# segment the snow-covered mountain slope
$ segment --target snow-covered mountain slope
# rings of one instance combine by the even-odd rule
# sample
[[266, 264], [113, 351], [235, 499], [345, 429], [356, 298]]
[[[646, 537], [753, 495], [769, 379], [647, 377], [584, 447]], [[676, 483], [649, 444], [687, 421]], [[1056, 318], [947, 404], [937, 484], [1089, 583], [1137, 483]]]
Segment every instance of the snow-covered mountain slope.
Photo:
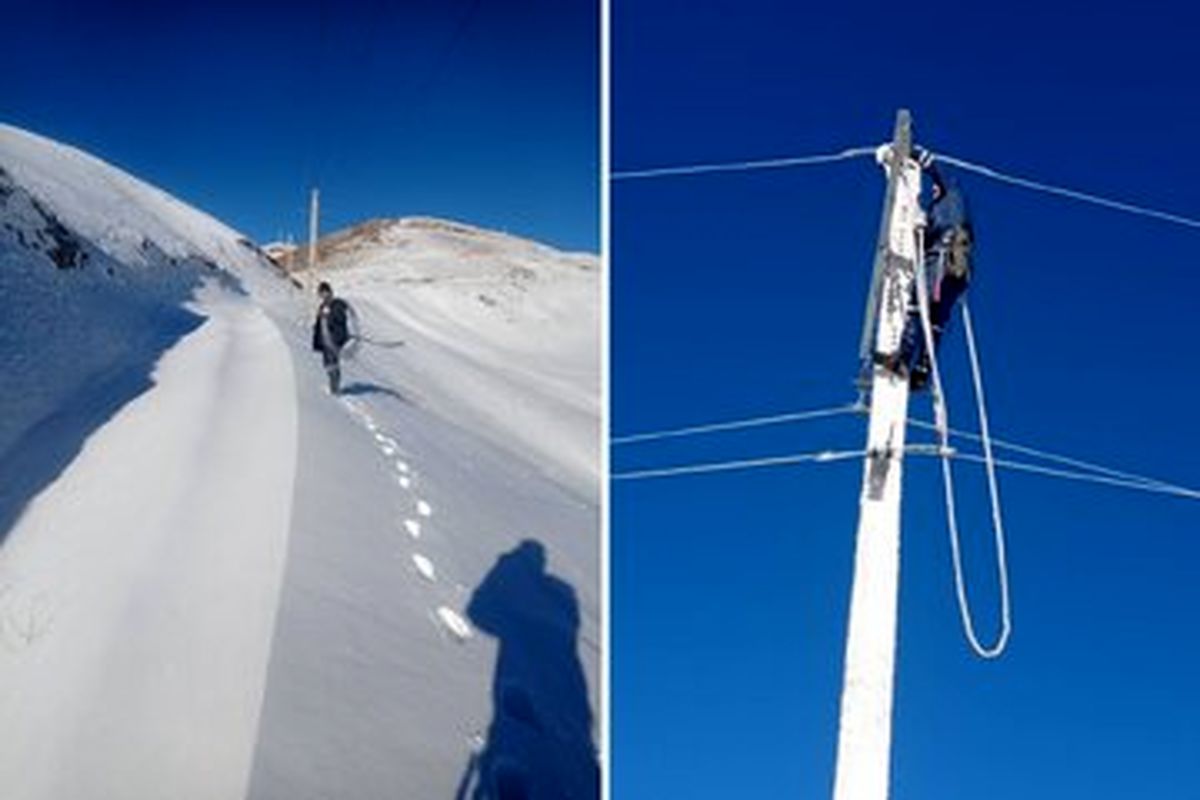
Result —
[[312, 299], [285, 280], [234, 230], [88, 155], [15, 129], [0, 128], [0, 282], [7, 309], [0, 324], [0, 624], [0, 786], [5, 799], [578, 797], [598, 796], [599, 542], [596, 469], [598, 394], [595, 261], [432, 219], [384, 225], [421, 241], [407, 246], [428, 256], [401, 264], [344, 240], [346, 264], [329, 274], [359, 308], [365, 332], [378, 341], [403, 337], [403, 348], [364, 344], [345, 368], [345, 396], [329, 397], [309, 342]]
[[161, 350], [163, 329], [180, 320], [179, 308], [205, 276], [235, 274], [239, 280], [264, 285], [266, 259], [249, 240], [203, 213], [81, 151], [6, 125], [0, 125], [0, 297], [6, 301], [0, 337], [0, 454], [13, 444], [47, 409], [55, 408], [87, 382], [97, 380], [132, 359], [148, 359]]
[[205, 257], [228, 268], [245, 268], [262, 265], [257, 247], [248, 239], [217, 220], [162, 191], [82, 151], [8, 125], [0, 125], [0, 163], [15, 182], [53, 212], [67, 226], [122, 264], [142, 266], [155, 263], [153, 248], [169, 258], [184, 259], [194, 256]]
[[586, 494], [595, 490], [598, 469], [600, 272], [595, 255], [564, 253], [528, 240], [426, 217], [373, 221], [322, 239], [318, 248], [319, 279], [329, 281], [357, 307], [367, 336], [380, 340], [413, 342], [411, 353], [390, 352], [385, 348], [365, 346], [360, 353], [366, 369], [386, 369], [389, 360], [406, 370], [408, 383], [420, 385], [422, 398], [473, 429], [487, 431], [496, 441], [518, 445], [522, 453], [550, 475]]

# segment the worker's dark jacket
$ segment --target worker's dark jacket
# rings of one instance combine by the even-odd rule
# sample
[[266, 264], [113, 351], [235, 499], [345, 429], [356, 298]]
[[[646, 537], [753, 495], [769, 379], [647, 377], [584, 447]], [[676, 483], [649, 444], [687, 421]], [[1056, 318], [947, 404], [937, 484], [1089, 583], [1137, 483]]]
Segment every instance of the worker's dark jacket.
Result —
[[931, 295], [935, 301], [939, 300], [943, 286], [947, 282], [960, 285], [953, 290], [956, 297], [970, 281], [972, 269], [971, 251], [974, 235], [965, 200], [959, 189], [953, 182], [941, 180], [939, 175], [936, 179], [942, 190], [941, 197], [929, 208], [926, 241]]
[[343, 347], [350, 338], [348, 321], [349, 307], [345, 301], [339, 298], [334, 298], [320, 306], [313, 329], [312, 350], [323, 352], [331, 351], [335, 353]]
[[941, 239], [949, 232], [961, 227], [970, 232], [971, 225], [967, 214], [966, 203], [960, 190], [952, 184], [948, 186], [946, 186], [942, 195], [930, 208], [928, 217], [928, 235], [931, 242], [935, 242]]

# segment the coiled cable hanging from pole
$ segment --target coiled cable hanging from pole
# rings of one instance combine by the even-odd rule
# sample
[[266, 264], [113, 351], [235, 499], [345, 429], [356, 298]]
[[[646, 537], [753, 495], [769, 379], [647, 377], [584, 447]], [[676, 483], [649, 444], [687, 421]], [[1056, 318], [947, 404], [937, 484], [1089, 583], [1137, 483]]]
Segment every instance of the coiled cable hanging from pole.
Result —
[[982, 659], [998, 658], [1005, 651], [1011, 632], [1011, 608], [1005, 538], [994, 459], [991, 444], [977, 347], [966, 298], [963, 298], [963, 318], [980, 426], [980, 436], [987, 476], [996, 555], [1000, 601], [1000, 631], [993, 645], [985, 646], [977, 635], [966, 587], [966, 582], [962, 559], [951, 460], [954, 451], [950, 448], [948, 413], [935, 346], [930, 315], [928, 288], [924, 259], [924, 228], [917, 228], [916, 278], [919, 313], [933, 380], [932, 385], [935, 424], [937, 431], [957, 602], [965, 636], [973, 651]]

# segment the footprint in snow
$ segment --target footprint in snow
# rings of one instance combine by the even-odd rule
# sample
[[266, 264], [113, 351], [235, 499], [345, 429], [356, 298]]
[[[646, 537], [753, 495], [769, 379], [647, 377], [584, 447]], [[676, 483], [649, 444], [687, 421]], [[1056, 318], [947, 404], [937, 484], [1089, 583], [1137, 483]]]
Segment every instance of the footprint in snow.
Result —
[[404, 527], [411, 537], [415, 539], [420, 537], [421, 531], [421, 527], [418, 521], [411, 519], [405, 519], [403, 523]]
[[431, 582], [436, 580], [434, 564], [430, 559], [420, 554], [412, 554], [412, 560], [414, 565], [420, 575], [425, 579]]
[[0, 644], [6, 645], [8, 649], [18, 650], [30, 647], [49, 632], [56, 616], [54, 603], [50, 595], [41, 591], [28, 594], [10, 592], [11, 586], [0, 586]]
[[396, 468], [398, 472], [406, 474], [410, 472], [410, 469], [408, 464], [402, 460], [397, 460], [395, 464]]
[[407, 475], [402, 475], [397, 478], [398, 483], [402, 488], [409, 489], [411, 486], [411, 480]]
[[380, 449], [383, 454], [388, 457], [393, 456], [396, 452], [396, 447], [386, 442], [380, 445]]
[[430, 517], [433, 513], [431, 505], [423, 500], [417, 500], [417, 510], [419, 515], [426, 517]]
[[467, 640], [472, 634], [469, 624], [456, 612], [445, 606], [440, 606], [436, 612], [438, 619], [451, 635], [460, 642]]

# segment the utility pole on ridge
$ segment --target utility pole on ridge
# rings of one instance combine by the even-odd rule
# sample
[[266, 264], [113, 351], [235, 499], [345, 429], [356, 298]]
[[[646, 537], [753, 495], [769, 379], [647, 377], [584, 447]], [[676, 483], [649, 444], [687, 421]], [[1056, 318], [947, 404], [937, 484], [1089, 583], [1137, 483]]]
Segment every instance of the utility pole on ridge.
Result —
[[308, 267], [314, 288], [317, 282], [317, 246], [319, 203], [319, 189], [315, 187], [311, 191], [310, 202], [309, 238], [308, 255]]

